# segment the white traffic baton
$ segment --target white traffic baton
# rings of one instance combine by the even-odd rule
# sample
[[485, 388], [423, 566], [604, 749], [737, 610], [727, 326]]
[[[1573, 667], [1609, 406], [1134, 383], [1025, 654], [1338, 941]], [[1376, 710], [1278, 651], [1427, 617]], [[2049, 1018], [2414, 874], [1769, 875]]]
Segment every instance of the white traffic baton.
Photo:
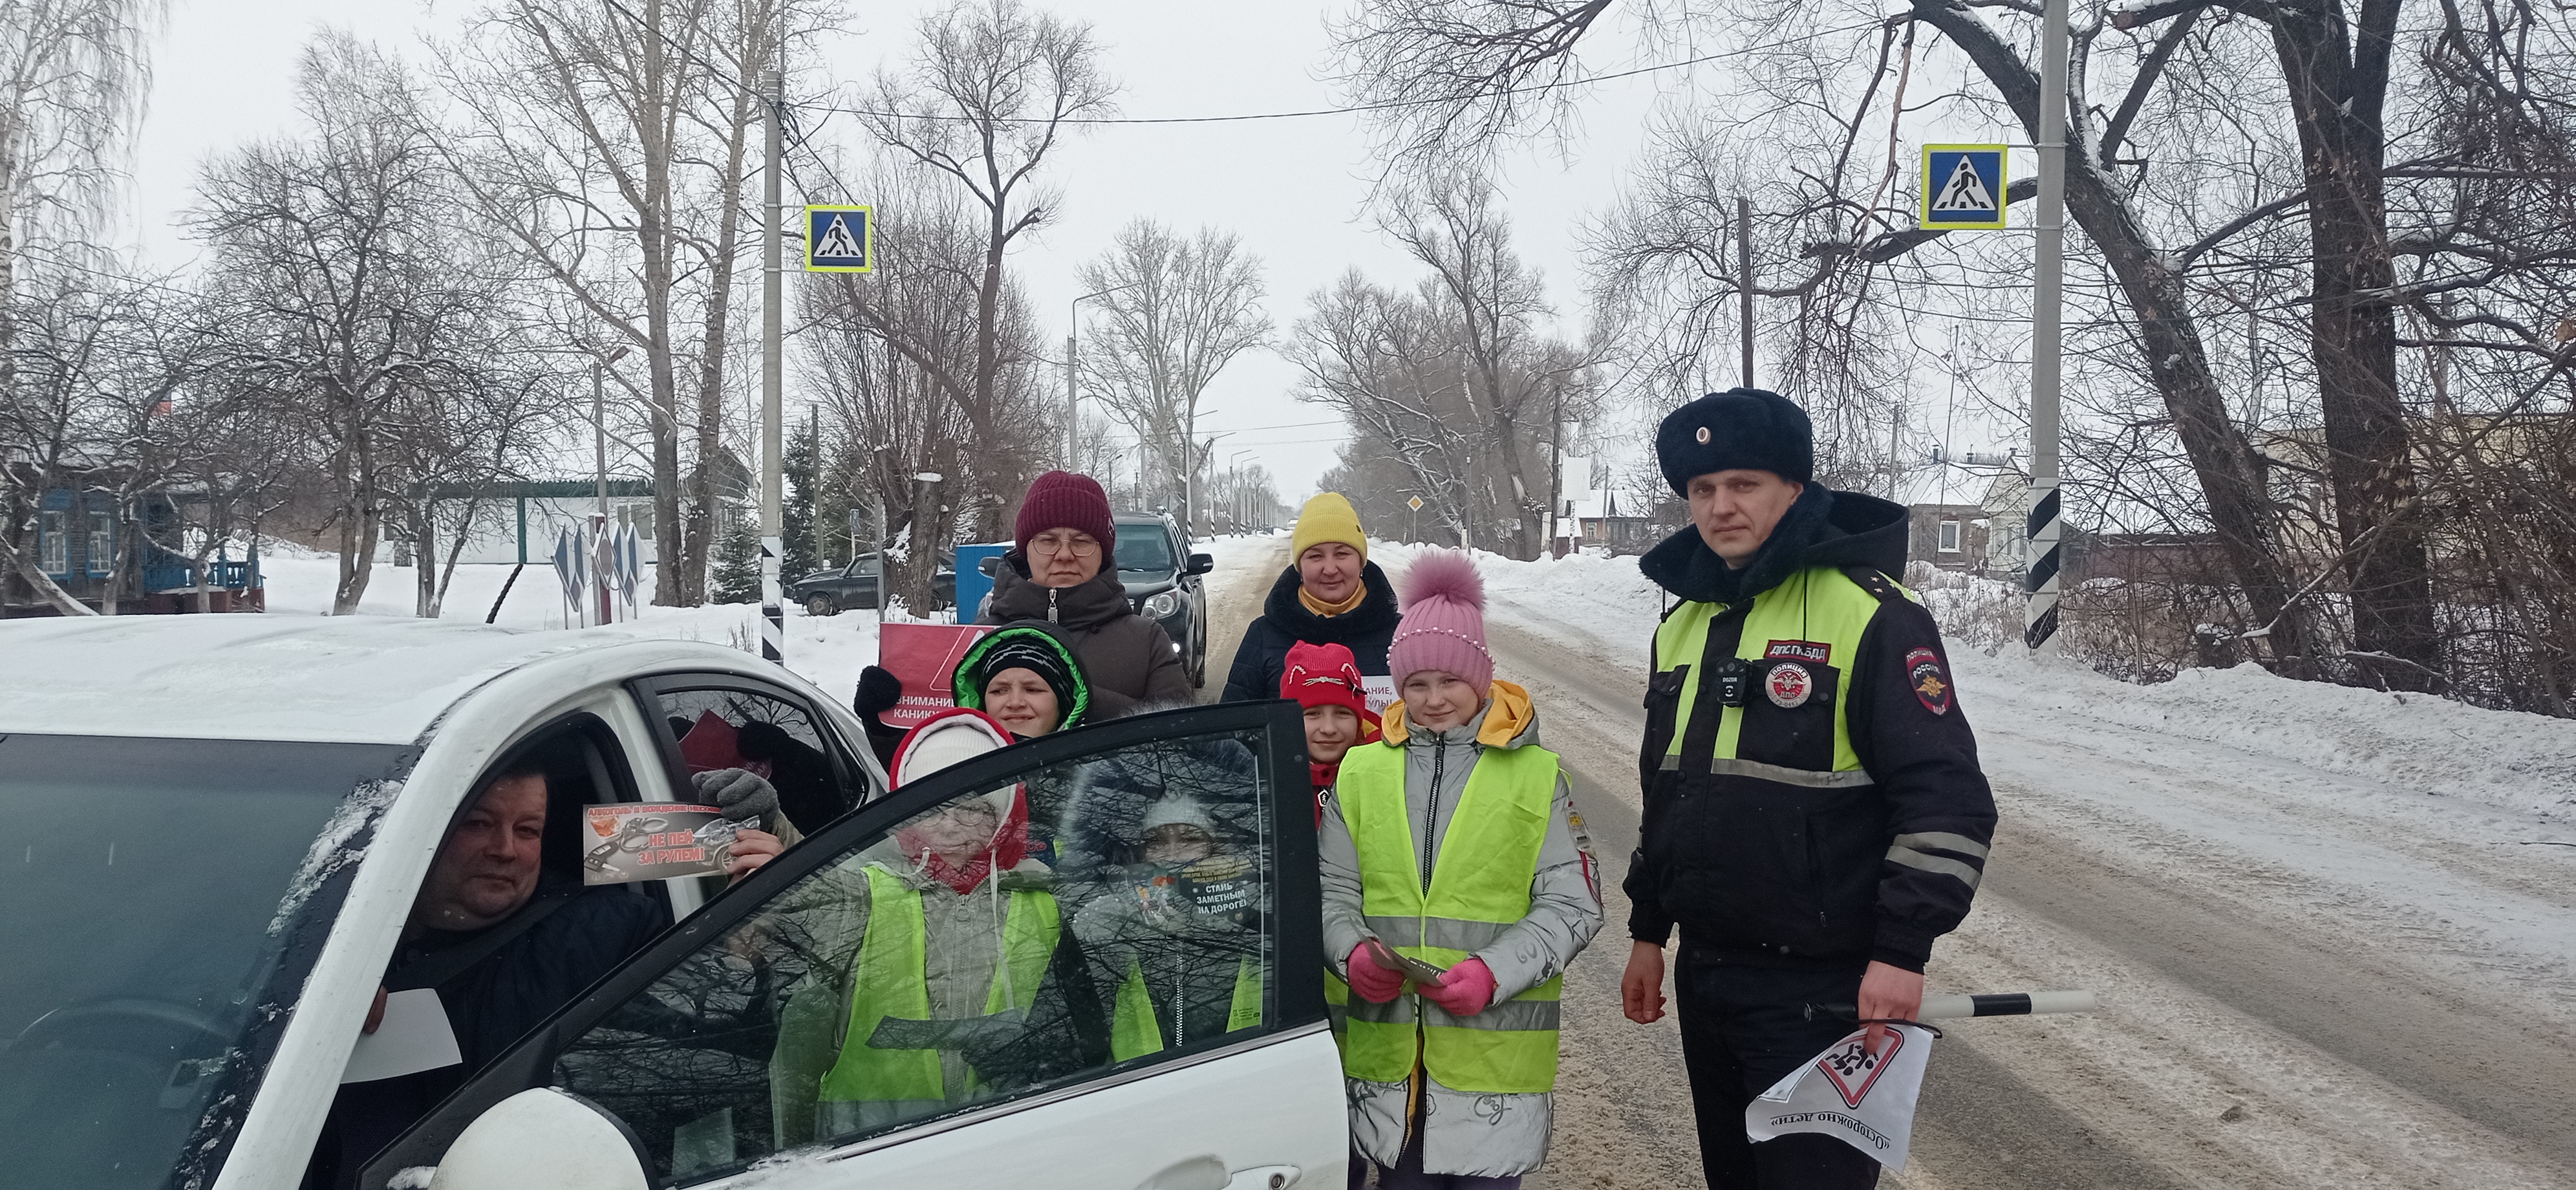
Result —
[[[2058, 990], [2010, 993], [1926, 995], [1914, 1020], [1925, 1021], [1991, 1017], [2089, 1012], [2097, 1008], [2096, 994], [2090, 990]], [[1821, 1017], [1857, 1019], [1856, 1004], [1829, 1005], [1807, 1004], [1806, 1015], [1811, 1020]]]

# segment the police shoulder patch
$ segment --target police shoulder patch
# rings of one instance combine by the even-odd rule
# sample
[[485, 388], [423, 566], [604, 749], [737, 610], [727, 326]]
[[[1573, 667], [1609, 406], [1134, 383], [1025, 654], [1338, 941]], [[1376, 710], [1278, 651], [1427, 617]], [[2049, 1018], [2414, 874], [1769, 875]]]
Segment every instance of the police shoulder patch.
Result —
[[1952, 703], [1952, 686], [1941, 657], [1929, 647], [1916, 647], [1906, 654], [1904, 662], [1909, 684], [1921, 704], [1930, 712], [1937, 715], [1946, 714]]

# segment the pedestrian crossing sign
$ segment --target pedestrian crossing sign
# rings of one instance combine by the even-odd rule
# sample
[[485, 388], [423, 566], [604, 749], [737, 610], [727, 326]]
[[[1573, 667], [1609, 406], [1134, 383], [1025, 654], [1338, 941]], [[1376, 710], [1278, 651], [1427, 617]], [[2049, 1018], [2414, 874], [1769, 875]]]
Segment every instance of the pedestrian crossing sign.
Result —
[[872, 206], [813, 205], [806, 207], [806, 271], [854, 273], [872, 273], [875, 263], [873, 244], [874, 223]]
[[1923, 169], [1920, 179], [1921, 207], [1918, 226], [1928, 230], [2005, 228], [2005, 209], [2009, 180], [2007, 174], [2008, 147], [2003, 145], [1926, 145], [1923, 150]]

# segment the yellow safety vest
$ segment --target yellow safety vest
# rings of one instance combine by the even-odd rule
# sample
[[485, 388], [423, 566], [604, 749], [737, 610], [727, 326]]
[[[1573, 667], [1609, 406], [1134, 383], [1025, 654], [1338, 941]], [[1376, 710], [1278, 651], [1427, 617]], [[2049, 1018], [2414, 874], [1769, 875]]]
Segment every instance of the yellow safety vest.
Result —
[[[888, 1102], [947, 1098], [938, 1051], [930, 1049], [880, 1049], [867, 1044], [884, 1018], [930, 1019], [926, 926], [921, 893], [875, 863], [866, 866], [870, 909], [852, 980], [847, 1030], [836, 1063], [820, 1082], [820, 1099], [828, 1101]], [[1060, 936], [1059, 908], [1053, 895], [1040, 889], [1009, 892], [1003, 932], [1003, 963], [997, 967], [984, 1010], [988, 1016], [1010, 1009], [1026, 1010], [1033, 1001]]]
[[[1881, 606], [1881, 597], [1834, 568], [1810, 567], [1758, 595], [1742, 616], [1732, 648], [1718, 652], [1747, 663], [1744, 705], [1715, 707], [1715, 722], [1699, 722], [1698, 698], [1712, 687], [1706, 681], [1711, 627], [1734, 622], [1728, 605], [1700, 602], [1679, 603], [1667, 616], [1655, 634], [1655, 676], [1649, 684], [1649, 733], [1663, 737], [1662, 770], [1681, 768], [1686, 739], [1708, 736], [1712, 769], [1722, 775], [1750, 776], [1808, 788], [1855, 788], [1872, 783], [1851, 743], [1847, 711], [1855, 659], [1864, 632]], [[1911, 593], [1872, 575], [1892, 592]]]
[[[1423, 889], [1404, 786], [1404, 749], [1370, 745], [1352, 750], [1339, 772], [1336, 795], [1359, 856], [1366, 921], [1381, 940], [1407, 956], [1444, 968], [1465, 960], [1527, 914], [1539, 855], [1551, 819], [1559, 769], [1558, 756], [1535, 746], [1481, 749], [1438, 850], [1428, 890]], [[1408, 1080], [1418, 1051], [1423, 1067], [1446, 1087], [1476, 1093], [1529, 1093], [1551, 1091], [1557, 1070], [1561, 975], [1470, 1017], [1454, 1016], [1408, 989], [1387, 1005], [1351, 998], [1344, 1055], [1345, 1073], [1372, 1082]]]
[[[1131, 959], [1129, 970], [1116, 995], [1112, 1035], [1112, 1054], [1116, 1062], [1162, 1051], [1166, 1044], [1138, 961]], [[1259, 969], [1250, 957], [1240, 958], [1226, 1025], [1226, 1032], [1256, 1028], [1262, 1023], [1262, 982]]]

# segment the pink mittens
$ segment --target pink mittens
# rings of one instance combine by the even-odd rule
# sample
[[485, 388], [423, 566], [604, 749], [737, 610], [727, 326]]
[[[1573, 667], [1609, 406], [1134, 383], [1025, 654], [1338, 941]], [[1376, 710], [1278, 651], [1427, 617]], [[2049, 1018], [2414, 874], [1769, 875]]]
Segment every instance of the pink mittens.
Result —
[[1347, 964], [1347, 980], [1352, 990], [1366, 1000], [1375, 1003], [1385, 1003], [1393, 1000], [1401, 990], [1404, 977], [1400, 972], [1379, 966], [1368, 954], [1368, 945], [1364, 942], [1349, 954]]
[[1456, 1016], [1473, 1016], [1489, 1005], [1497, 987], [1495, 979], [1486, 964], [1479, 959], [1469, 958], [1450, 968], [1437, 985], [1416, 987], [1419, 994]]

